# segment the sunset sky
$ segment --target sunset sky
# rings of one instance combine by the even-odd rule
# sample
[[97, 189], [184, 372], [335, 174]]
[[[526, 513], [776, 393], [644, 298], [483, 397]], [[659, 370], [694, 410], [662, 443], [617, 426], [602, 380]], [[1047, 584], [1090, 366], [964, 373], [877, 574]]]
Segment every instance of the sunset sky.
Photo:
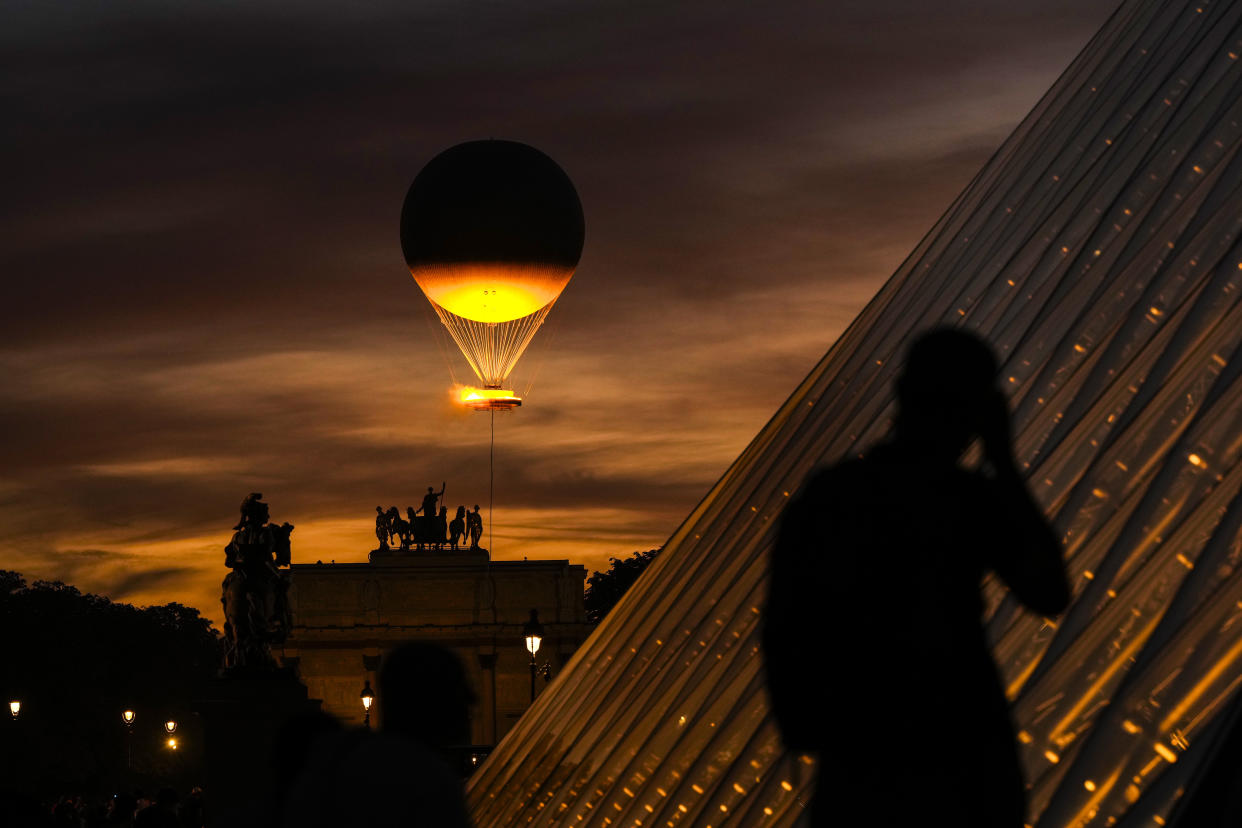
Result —
[[530, 143], [556, 159], [576, 183], [586, 216], [586, 245], [577, 273], [512, 378], [526, 406], [496, 420], [495, 558], [562, 558], [600, 569], [610, 556], [660, 546], [1114, 8], [1117, 0], [825, 2], [360, 2], [32, 2], [9, 3], [0, 39], [4, 176], [0, 369], [0, 566], [140, 604], [182, 601], [218, 620], [224, 549], [245, 494], [262, 491], [276, 521], [294, 522], [293, 561], [361, 561], [374, 546], [374, 506], [417, 506], [425, 486], [447, 481], [447, 506], [487, 504], [488, 417], [455, 408], [449, 388], [473, 377], [405, 268], [397, 234], [400, 205], [414, 174], [441, 149], [490, 136]]

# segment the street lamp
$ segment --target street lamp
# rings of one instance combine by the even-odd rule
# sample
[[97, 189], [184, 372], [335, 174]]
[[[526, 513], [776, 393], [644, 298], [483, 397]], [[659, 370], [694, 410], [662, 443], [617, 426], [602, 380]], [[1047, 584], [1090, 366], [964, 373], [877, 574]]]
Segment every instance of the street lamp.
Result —
[[136, 718], [136, 713], [131, 709], [126, 708], [122, 713], [122, 718], [127, 730], [127, 769], [132, 770], [132, 753], [133, 731], [133, 724]]
[[22, 704], [20, 700], [14, 699], [10, 701], [9, 706], [12, 718], [16, 720], [19, 716]]
[[538, 670], [536, 659], [544, 634], [544, 626], [538, 621], [537, 609], [531, 608], [530, 617], [523, 628], [523, 632], [527, 649], [530, 655], [530, 685], [531, 703], [533, 704], [535, 697], [536, 675]]
[[361, 702], [364, 708], [364, 726], [369, 729], [370, 728], [369, 719], [370, 710], [374, 700], [374, 694], [370, 686], [369, 679], [364, 681], [364, 687], [360, 694]]
[[177, 725], [176, 721], [171, 719], [164, 722], [164, 727], [167, 733], [171, 735], [176, 731]]

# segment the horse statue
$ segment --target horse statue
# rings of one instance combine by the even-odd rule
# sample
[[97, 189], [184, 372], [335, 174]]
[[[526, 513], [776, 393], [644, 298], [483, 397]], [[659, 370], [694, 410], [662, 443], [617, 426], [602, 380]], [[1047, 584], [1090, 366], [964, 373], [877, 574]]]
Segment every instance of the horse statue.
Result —
[[459, 542], [466, 533], [465, 522], [466, 524], [466, 512], [465, 507], [459, 505], [455, 516], [449, 524], [449, 542], [452, 550], [457, 551]]
[[428, 514], [426, 510], [433, 507], [444, 491], [443, 485], [441, 491], [437, 493], [430, 489], [424, 498], [422, 515], [412, 507], [407, 507], [404, 519], [395, 505], [387, 510], [376, 506], [376, 533], [380, 546], [372, 552], [384, 555], [391, 554], [389, 545], [395, 543], [402, 552], [408, 552], [414, 545], [419, 552], [430, 550], [440, 551], [448, 547], [458, 550], [458, 542], [463, 541], [470, 530], [470, 520], [463, 507], [458, 507], [457, 516], [450, 522], [446, 506], [440, 506], [437, 513]]
[[240, 521], [229, 544], [225, 548], [225, 564], [231, 570], [223, 581], [221, 599], [225, 617], [224, 631], [226, 642], [224, 665], [227, 671], [239, 669], [264, 671], [276, 668], [271, 649], [284, 643], [292, 622], [287, 596], [289, 583], [287, 575], [278, 568], [291, 563], [290, 535], [294, 527], [287, 522], [279, 526], [268, 523], [268, 505], [261, 501], [262, 493], [252, 493], [242, 503]]
[[387, 513], [389, 530], [392, 536], [396, 538], [402, 551], [408, 551], [413, 537], [412, 518], [413, 518], [412, 510], [406, 509], [412, 520], [408, 521], [401, 517], [397, 507], [393, 506]]

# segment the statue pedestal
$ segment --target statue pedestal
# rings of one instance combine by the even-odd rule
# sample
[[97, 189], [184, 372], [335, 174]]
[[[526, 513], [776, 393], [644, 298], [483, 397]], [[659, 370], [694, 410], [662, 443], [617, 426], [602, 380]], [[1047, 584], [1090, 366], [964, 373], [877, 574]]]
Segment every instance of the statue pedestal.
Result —
[[206, 685], [195, 705], [203, 723], [206, 775], [204, 792], [207, 828], [229, 828], [272, 824], [276, 783], [274, 756], [275, 739], [280, 726], [293, 716], [318, 710], [321, 701], [309, 699], [307, 689], [289, 669], [251, 674], [233, 672]]

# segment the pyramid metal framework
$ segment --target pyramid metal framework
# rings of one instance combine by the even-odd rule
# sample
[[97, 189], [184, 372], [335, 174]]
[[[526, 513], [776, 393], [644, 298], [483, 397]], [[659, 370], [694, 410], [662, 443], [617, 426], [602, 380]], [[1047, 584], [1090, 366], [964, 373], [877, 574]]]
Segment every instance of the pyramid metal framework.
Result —
[[[995, 583], [986, 583], [988, 626], [1009, 692], [1030, 791], [1032, 825], [1163, 825], [1209, 750], [1242, 680], [1242, 252], [1242, 2], [1129, 0], [1121, 6], [666, 544], [662, 554], [472, 778], [468, 798], [477, 826], [787, 826], [797, 823], [813, 783], [814, 760], [785, 753], [769, 715], [758, 634], [770, 549], [783, 507], [813, 466], [857, 454], [887, 433], [892, 415], [892, 384], [911, 336], [936, 324], [975, 330], [997, 346], [1015, 417], [1016, 453], [1029, 485], [1062, 535], [1075, 598], [1068, 613], [1053, 621], [1027, 614]], [[849, 669], [827, 652], [807, 653], [807, 681], [831, 681]], [[937, 762], [936, 744], [910, 745], [922, 762]], [[910, 676], [915, 686], [941, 676]]]

